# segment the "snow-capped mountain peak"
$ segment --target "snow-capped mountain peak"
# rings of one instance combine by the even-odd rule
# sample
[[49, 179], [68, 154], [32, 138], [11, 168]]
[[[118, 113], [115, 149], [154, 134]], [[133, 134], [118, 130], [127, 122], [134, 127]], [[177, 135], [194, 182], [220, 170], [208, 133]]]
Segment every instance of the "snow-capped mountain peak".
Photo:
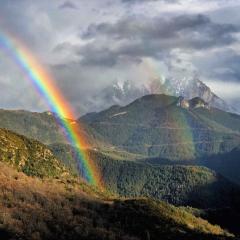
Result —
[[119, 105], [123, 105], [127, 104], [136, 99], [149, 94], [166, 94], [176, 96], [182, 96], [187, 99], [191, 99], [197, 97], [203, 99], [211, 107], [215, 107], [226, 111], [233, 112], [237, 111], [233, 108], [211, 91], [211, 89], [196, 76], [190, 77], [185, 76], [182, 78], [176, 78], [172, 77], [163, 80], [159, 78], [156, 78], [143, 84], [139, 88], [132, 82], [128, 80], [126, 81], [117, 81], [113, 84], [104, 89], [97, 97], [102, 99], [110, 105], [118, 104]]

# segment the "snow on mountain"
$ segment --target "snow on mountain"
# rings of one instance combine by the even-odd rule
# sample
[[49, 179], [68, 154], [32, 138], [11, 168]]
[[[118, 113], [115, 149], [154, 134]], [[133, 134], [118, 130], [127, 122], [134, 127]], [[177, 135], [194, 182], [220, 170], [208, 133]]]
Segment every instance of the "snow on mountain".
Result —
[[173, 77], [163, 80], [157, 78], [142, 85], [137, 87], [133, 82], [129, 81], [116, 81], [114, 84], [107, 87], [99, 94], [95, 96], [96, 100], [101, 99], [100, 101], [106, 103], [110, 106], [111, 105], [123, 105], [127, 104], [136, 99], [149, 94], [162, 94], [162, 93], [175, 96], [181, 96], [187, 99], [191, 99], [197, 97], [203, 99], [210, 107], [214, 107], [230, 112], [236, 112], [236, 109], [235, 109], [229, 105], [222, 99], [212, 92], [210, 88], [205, 84], [197, 77], [183, 77], [182, 79], [174, 78]]

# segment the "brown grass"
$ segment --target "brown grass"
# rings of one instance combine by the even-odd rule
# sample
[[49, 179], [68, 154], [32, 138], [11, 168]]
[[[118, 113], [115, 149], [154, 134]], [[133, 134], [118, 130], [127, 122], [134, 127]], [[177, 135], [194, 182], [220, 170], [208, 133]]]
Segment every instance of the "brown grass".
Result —
[[192, 239], [193, 235], [195, 239], [214, 239], [226, 239], [229, 234], [218, 227], [213, 226], [201, 219], [195, 217], [191, 214], [165, 203], [148, 200], [118, 200], [110, 199], [79, 180], [74, 178], [66, 179], [42, 179], [27, 176], [22, 173], [15, 170], [3, 163], [0, 164], [0, 239], [30, 239], [28, 240], [65, 239], [73, 240], [82, 239], [90, 240], [121, 239], [158, 239], [161, 235], [163, 240], [167, 236], [171, 239]]

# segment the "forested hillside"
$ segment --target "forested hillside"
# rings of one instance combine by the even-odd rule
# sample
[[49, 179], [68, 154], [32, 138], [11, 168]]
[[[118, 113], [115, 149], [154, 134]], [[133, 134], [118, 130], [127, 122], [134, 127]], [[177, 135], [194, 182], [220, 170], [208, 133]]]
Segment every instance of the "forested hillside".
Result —
[[[181, 208], [178, 208], [163, 202], [146, 199], [123, 199], [109, 196], [88, 185], [80, 178], [72, 176], [47, 147], [40, 143], [6, 130], [0, 130], [1, 143], [0, 174], [0, 232], [1, 240], [17, 240], [21, 239], [32, 240], [61, 239], [59, 240], [90, 239], [94, 240], [117, 239], [122, 240], [159, 239], [193, 239], [234, 239], [234, 235], [218, 226], [214, 226], [201, 218], [195, 216], [190, 212]], [[29, 166], [26, 172], [24, 166]]]
[[[112, 192], [123, 197], [148, 197], [163, 200], [176, 205], [188, 205], [202, 208], [215, 207], [230, 206], [238, 200], [240, 196], [240, 188], [215, 172], [204, 167], [194, 166], [168, 165], [154, 165], [132, 161], [126, 161], [114, 159], [100, 152], [92, 151], [87, 152], [92, 160], [93, 159], [99, 171], [106, 188], [111, 192]], [[76, 172], [78, 165], [71, 153], [73, 151], [69, 145], [54, 145], [51, 149], [55, 155]]]

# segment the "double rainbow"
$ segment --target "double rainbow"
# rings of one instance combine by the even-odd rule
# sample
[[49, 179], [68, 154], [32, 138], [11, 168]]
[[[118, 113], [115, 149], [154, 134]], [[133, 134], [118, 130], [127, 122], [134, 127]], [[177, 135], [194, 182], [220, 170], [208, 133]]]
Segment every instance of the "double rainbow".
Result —
[[102, 182], [99, 174], [93, 162], [89, 157], [86, 151], [87, 145], [84, 140], [84, 137], [80, 135], [81, 126], [78, 124], [72, 124], [72, 119], [74, 119], [74, 113], [71, 107], [65, 99], [63, 95], [58, 88], [49, 73], [44, 69], [40, 65], [36, 59], [24, 45], [18, 40], [9, 34], [4, 33], [0, 31], [0, 46], [3, 50], [7, 52], [23, 72], [27, 75], [29, 80], [34, 86], [38, 93], [45, 99], [48, 106], [51, 111], [55, 113], [58, 121], [61, 125], [65, 131], [65, 135], [68, 141], [74, 148], [74, 155], [77, 159], [84, 177], [89, 183], [93, 185], [102, 189]]

